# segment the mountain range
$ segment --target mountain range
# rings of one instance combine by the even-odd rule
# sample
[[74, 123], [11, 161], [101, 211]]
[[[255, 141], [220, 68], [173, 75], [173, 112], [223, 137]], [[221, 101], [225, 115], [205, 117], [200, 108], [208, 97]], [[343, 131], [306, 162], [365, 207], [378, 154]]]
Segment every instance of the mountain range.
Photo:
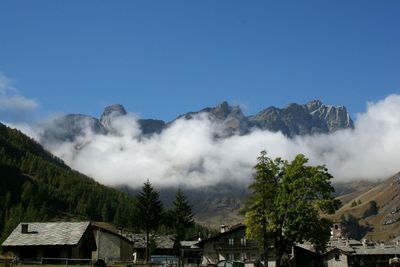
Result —
[[[293, 103], [284, 108], [270, 107], [266, 108], [254, 115], [249, 116], [245, 116], [239, 106], [231, 106], [225, 101], [214, 107], [208, 107], [198, 111], [186, 113], [169, 122], [157, 119], [139, 119], [137, 122], [143, 134], [148, 135], [158, 134], [167, 128], [177, 120], [181, 119], [190, 120], [201, 114], [205, 115], [212, 121], [222, 126], [225, 137], [235, 134], [244, 135], [254, 130], [266, 130], [274, 132], [280, 132], [289, 137], [293, 137], [299, 135], [305, 135], [327, 133], [331, 133], [341, 129], [354, 128], [353, 122], [344, 106], [340, 106], [324, 105], [320, 100], [314, 100], [306, 104], [301, 105]], [[88, 131], [95, 134], [116, 134], [116, 130], [113, 127], [113, 122], [116, 118], [127, 115], [127, 112], [123, 106], [119, 104], [116, 104], [106, 107], [99, 119], [88, 115], [76, 114], [69, 114], [58, 118], [44, 126], [44, 130], [43, 139], [53, 141], [71, 141], [84, 134]]]

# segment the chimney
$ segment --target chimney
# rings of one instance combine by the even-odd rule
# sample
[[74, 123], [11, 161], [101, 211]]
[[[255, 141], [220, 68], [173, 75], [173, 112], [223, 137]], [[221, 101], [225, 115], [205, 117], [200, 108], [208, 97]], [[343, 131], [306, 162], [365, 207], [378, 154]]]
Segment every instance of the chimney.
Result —
[[27, 234], [28, 232], [28, 224], [26, 223], [22, 223], [21, 226], [21, 233], [23, 234]]
[[362, 244], [364, 248], [367, 248], [367, 240], [366, 239], [362, 239]]
[[227, 226], [225, 225], [221, 225], [221, 230], [220, 231], [221, 233], [225, 233], [227, 229]]

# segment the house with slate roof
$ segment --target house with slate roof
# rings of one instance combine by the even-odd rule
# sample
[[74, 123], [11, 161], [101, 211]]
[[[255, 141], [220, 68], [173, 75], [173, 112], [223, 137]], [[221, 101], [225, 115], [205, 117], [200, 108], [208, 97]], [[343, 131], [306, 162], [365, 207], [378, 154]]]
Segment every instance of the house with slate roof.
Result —
[[[253, 267], [259, 262], [261, 255], [257, 244], [255, 240], [250, 240], [246, 239], [246, 232], [245, 234], [246, 227], [243, 223], [229, 227], [222, 225], [220, 233], [219, 233], [201, 241], [197, 245], [203, 249], [203, 256], [201, 265], [206, 266], [216, 266], [219, 261], [240, 261], [244, 263], [246, 267]], [[268, 266], [274, 266], [273, 255], [269, 255], [270, 260]]]
[[396, 244], [382, 244], [373, 242], [352, 240], [341, 238], [332, 238], [330, 241], [326, 252], [321, 254], [315, 252], [315, 249], [309, 243], [299, 244], [294, 247], [295, 255], [295, 266], [308, 267], [349, 267], [368, 266], [375, 267], [400, 266], [398, 260], [394, 260], [397, 258], [398, 249]]
[[[151, 261], [154, 263], [161, 263], [158, 265], [171, 264], [177, 264], [178, 258], [176, 255], [176, 251], [174, 248], [175, 243], [174, 239], [172, 235], [157, 235], [152, 238], [151, 243], [153, 243], [153, 247], [151, 251]], [[144, 234], [129, 233], [126, 237], [134, 243], [133, 248], [133, 259], [134, 263], [141, 263], [145, 261], [146, 239], [146, 235]]]
[[91, 261], [92, 251], [96, 251], [96, 244], [92, 229], [90, 222], [42, 222], [40, 223], [36, 222], [34, 223], [20, 223], [1, 245], [4, 251], [11, 254], [20, 261], [32, 261], [44, 263], [52, 263], [52, 261], [77, 262]]

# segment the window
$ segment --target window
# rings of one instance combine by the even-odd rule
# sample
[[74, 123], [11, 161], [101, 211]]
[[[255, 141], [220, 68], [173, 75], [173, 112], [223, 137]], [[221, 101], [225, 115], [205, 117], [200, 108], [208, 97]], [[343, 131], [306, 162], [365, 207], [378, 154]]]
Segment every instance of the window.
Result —
[[246, 261], [248, 258], [246, 254], [247, 253], [241, 253], [241, 259], [242, 261]]
[[252, 260], [253, 258], [252, 259], [251, 254], [252, 253], [248, 252], [246, 254], [246, 259], [248, 260]]
[[243, 236], [240, 240], [242, 246], [246, 246], [246, 238], [244, 237]]
[[335, 253], [334, 255], [335, 261], [340, 261], [340, 254]]
[[234, 239], [233, 238], [229, 238], [228, 240], [228, 244], [231, 246], [235, 245], [234, 244]]

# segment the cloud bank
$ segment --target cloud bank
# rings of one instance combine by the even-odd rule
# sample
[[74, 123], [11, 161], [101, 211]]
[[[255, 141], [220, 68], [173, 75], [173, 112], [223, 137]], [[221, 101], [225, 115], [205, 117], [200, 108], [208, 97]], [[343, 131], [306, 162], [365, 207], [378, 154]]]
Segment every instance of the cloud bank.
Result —
[[11, 79], [7, 77], [4, 73], [0, 72], [0, 119], [7, 121], [20, 122], [31, 116], [31, 112], [38, 107], [36, 100], [27, 98], [19, 94], [18, 90], [13, 87]]
[[156, 187], [165, 187], [178, 186], [196, 188], [223, 183], [247, 184], [252, 180], [253, 167], [261, 150], [267, 150], [269, 157], [280, 157], [291, 160], [300, 152], [310, 159], [310, 164], [325, 164], [334, 176], [335, 181], [346, 181], [356, 179], [378, 179], [387, 177], [400, 171], [400, 95], [392, 95], [375, 103], [368, 103], [366, 112], [357, 115], [354, 129], [343, 130], [330, 134], [297, 137], [291, 140], [280, 133], [256, 130], [245, 136], [236, 135], [221, 139], [214, 138], [223, 131], [220, 126], [200, 115], [191, 120], [179, 119], [160, 134], [149, 136], [143, 136], [134, 113], [119, 117], [113, 121], [113, 128], [117, 130], [115, 135], [105, 135], [95, 134], [87, 129], [84, 135], [73, 141], [60, 143], [49, 142], [42, 138], [40, 128], [24, 127], [19, 128], [40, 141], [48, 149], [72, 167], [94, 178], [100, 182], [111, 186], [126, 185], [136, 188], [141, 187], [148, 178]]

